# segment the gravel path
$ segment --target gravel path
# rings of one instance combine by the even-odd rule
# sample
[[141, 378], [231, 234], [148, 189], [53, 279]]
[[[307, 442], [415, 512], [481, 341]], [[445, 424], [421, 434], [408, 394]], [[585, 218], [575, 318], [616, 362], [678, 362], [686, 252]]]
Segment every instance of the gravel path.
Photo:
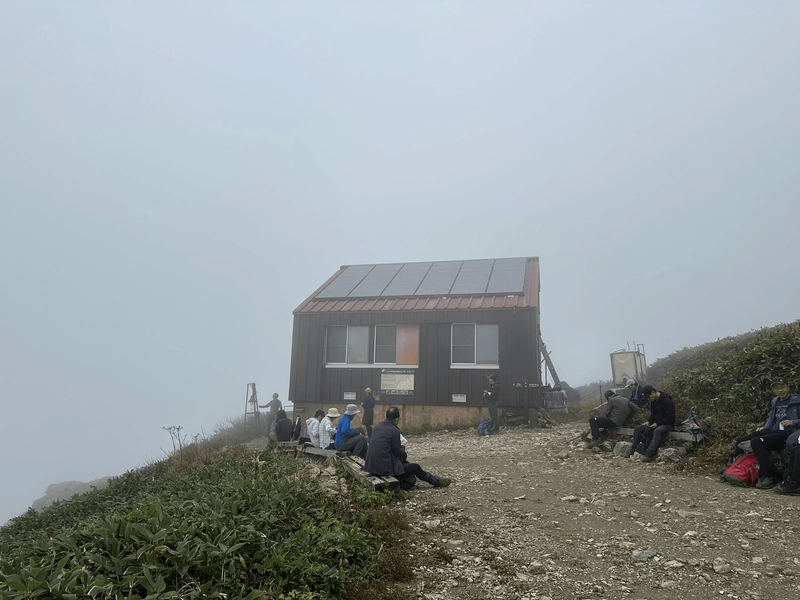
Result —
[[406, 589], [411, 597], [432, 600], [467, 599], [624, 599], [729, 598], [791, 600], [800, 599], [800, 527], [800, 497], [784, 497], [767, 490], [744, 489], [718, 483], [715, 478], [687, 474], [670, 465], [614, 457], [610, 452], [587, 450], [579, 435], [585, 428], [579, 423], [541, 430], [505, 428], [501, 435], [480, 438], [471, 431], [440, 432], [410, 437], [407, 449], [411, 459], [434, 473], [454, 478], [451, 487], [437, 490], [423, 483], [400, 505], [407, 511], [414, 532], [409, 543], [419, 577]]

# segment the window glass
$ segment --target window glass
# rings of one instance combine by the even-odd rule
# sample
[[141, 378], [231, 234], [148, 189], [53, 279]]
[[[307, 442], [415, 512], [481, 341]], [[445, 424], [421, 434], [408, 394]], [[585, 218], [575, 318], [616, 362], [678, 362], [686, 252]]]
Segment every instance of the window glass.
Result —
[[475, 324], [452, 324], [452, 362], [460, 364], [475, 364]]
[[391, 364], [395, 364], [397, 355], [396, 351], [397, 329], [397, 325], [376, 325], [375, 332], [375, 363]]
[[347, 363], [368, 363], [369, 332], [369, 326], [349, 326], [347, 329]]
[[477, 363], [488, 364], [498, 364], [499, 355], [498, 332], [498, 324], [476, 324], [476, 331]]
[[347, 326], [331, 326], [327, 328], [326, 363], [345, 363], [347, 358], [346, 354], [347, 346]]

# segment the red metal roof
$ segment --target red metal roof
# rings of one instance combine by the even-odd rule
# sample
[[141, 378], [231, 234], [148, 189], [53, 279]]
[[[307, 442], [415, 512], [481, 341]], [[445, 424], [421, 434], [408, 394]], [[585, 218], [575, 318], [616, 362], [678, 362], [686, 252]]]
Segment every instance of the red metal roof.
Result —
[[510, 308], [514, 307], [527, 308], [538, 306], [540, 286], [539, 277], [539, 257], [528, 257], [523, 292], [511, 294], [496, 294], [433, 296], [415, 296], [333, 299], [316, 297], [333, 281], [349, 267], [344, 265], [325, 282], [299, 306], [295, 309], [294, 313], [359, 312], [414, 311], [468, 309], [473, 310], [495, 308]]

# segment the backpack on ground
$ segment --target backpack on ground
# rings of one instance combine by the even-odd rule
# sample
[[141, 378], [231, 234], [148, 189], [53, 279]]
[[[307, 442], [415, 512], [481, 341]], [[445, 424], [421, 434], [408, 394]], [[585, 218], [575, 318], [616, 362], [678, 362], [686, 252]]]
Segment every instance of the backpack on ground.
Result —
[[722, 478], [729, 483], [737, 486], [748, 487], [755, 485], [758, 479], [759, 473], [756, 463], [756, 458], [754, 454], [750, 453], [744, 453], [735, 458], [722, 474]]
[[682, 423], [692, 437], [692, 441], [696, 443], [703, 441], [704, 437], [702, 424], [701, 423], [695, 412], [695, 406], [692, 406], [691, 408], [689, 417], [685, 420]]
[[494, 427], [494, 423], [491, 419], [483, 418], [479, 423], [477, 430], [477, 434], [480, 436], [488, 436]]

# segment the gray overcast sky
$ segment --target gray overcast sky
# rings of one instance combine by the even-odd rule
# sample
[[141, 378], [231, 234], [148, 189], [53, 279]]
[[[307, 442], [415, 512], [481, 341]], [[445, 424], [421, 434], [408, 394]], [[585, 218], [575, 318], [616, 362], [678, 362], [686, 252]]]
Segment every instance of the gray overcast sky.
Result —
[[608, 354], [633, 340], [645, 343], [650, 361], [687, 345], [799, 318], [800, 124], [800, 5], [796, 2], [502, 2], [460, 3], [6, 2], [0, 11], [0, 396], [2, 408], [0, 522], [22, 511], [53, 482], [118, 474], [160, 454], [170, 441], [162, 426], [180, 424], [191, 434], [242, 412], [246, 382], [256, 381], [263, 397], [274, 391], [287, 395], [293, 309], [342, 264], [529, 256], [541, 257], [543, 334], [561, 376], [574, 385], [611, 376]]

